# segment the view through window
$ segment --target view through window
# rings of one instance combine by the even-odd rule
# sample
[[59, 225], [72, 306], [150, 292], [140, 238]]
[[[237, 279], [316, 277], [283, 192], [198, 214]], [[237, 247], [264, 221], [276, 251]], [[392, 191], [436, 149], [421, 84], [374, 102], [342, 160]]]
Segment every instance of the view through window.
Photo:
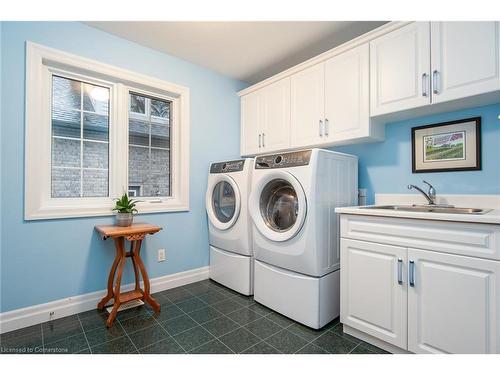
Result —
[[146, 96], [131, 92], [129, 96], [129, 164], [128, 168], [129, 182], [128, 192], [137, 197], [162, 197], [171, 195], [171, 180], [170, 167], [171, 163], [170, 140], [171, 109], [172, 103], [158, 98]]
[[86, 197], [107, 197], [109, 193], [108, 185], [109, 145], [109, 89], [107, 88], [80, 81], [53, 75], [52, 80], [52, 109], [51, 113], [52, 127], [52, 147], [51, 196], [55, 198]]

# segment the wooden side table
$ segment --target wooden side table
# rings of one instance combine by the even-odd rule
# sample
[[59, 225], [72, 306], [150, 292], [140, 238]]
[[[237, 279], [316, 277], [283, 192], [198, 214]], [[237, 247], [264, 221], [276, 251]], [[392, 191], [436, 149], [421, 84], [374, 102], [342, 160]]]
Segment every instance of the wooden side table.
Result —
[[[107, 327], [111, 327], [121, 304], [134, 300], [140, 299], [149, 304], [157, 314], [160, 310], [160, 305], [150, 296], [150, 282], [143, 262], [140, 256], [140, 250], [142, 242], [146, 235], [151, 235], [163, 229], [161, 227], [145, 223], [135, 223], [131, 226], [127, 227], [121, 227], [112, 225], [96, 226], [95, 228], [101, 235], [103, 239], [112, 238], [114, 241], [116, 252], [115, 258], [110, 271], [108, 279], [107, 294], [97, 305], [98, 309], [102, 310], [110, 299], [114, 299], [113, 308], [106, 322]], [[133, 264], [135, 279], [135, 289], [124, 293], [120, 293], [121, 280], [127, 256], [131, 258]], [[144, 284], [144, 291], [140, 287], [140, 281], [139, 270], [141, 272]], [[125, 252], [125, 240], [130, 241], [130, 251]], [[113, 284], [117, 270], [115, 286], [113, 291]]]

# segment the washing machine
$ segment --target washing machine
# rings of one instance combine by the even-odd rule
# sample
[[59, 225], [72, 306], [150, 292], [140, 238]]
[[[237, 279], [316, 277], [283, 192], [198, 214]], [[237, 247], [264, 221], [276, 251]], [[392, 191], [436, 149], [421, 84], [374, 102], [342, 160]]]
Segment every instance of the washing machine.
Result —
[[255, 261], [254, 278], [254, 300], [296, 321], [315, 329], [320, 328], [338, 316], [340, 311], [340, 256], [338, 230], [338, 216], [335, 212], [336, 207], [357, 205], [357, 192], [358, 160], [355, 156], [319, 149], [312, 149], [257, 157], [254, 164], [251, 193], [249, 199], [249, 209], [253, 224], [253, 245]]
[[252, 227], [248, 209], [248, 198], [251, 186], [251, 177], [253, 169], [253, 159], [248, 158], [244, 159], [212, 163], [210, 167], [206, 197], [206, 209], [208, 217], [209, 230], [210, 258], [209, 277], [215, 281], [245, 295], [253, 295], [253, 274]]

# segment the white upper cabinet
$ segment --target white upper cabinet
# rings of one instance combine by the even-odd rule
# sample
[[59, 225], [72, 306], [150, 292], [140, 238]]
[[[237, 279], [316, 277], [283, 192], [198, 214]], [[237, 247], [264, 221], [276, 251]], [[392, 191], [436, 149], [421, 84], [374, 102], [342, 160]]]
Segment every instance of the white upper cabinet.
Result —
[[241, 130], [240, 151], [242, 155], [249, 155], [257, 153], [260, 151], [262, 139], [262, 124], [264, 116], [263, 111], [263, 91], [259, 90], [241, 97]]
[[383, 140], [385, 122], [425, 115], [428, 108], [430, 112], [447, 111], [474, 106], [496, 103], [500, 97], [500, 22], [391, 22], [359, 39], [344, 44], [241, 92], [241, 155], [252, 155], [310, 147], [325, 147], [343, 144]]
[[262, 138], [261, 149], [265, 150], [279, 150], [288, 148], [290, 144], [290, 78], [285, 78], [264, 88], [264, 120], [262, 132]]
[[369, 47], [367, 43], [325, 61], [325, 102], [324, 137], [329, 141], [339, 142], [366, 137], [370, 136], [369, 91]]
[[492, 353], [500, 353], [500, 327], [499, 323], [500, 309], [500, 262], [496, 261], [413, 249], [408, 249], [408, 260], [414, 268], [414, 282], [408, 285], [408, 350], [415, 353], [455, 353], [459, 354]]
[[432, 83], [432, 102], [437, 103], [462, 98], [500, 89], [500, 38], [498, 22], [431, 22], [431, 51]]
[[407, 313], [406, 260], [407, 248], [346, 239], [341, 239], [341, 311], [340, 315], [342, 323], [406, 350], [407, 346]]
[[322, 142], [324, 128], [324, 102], [325, 94], [324, 89], [325, 85], [324, 74], [324, 64], [320, 63], [291, 76], [291, 116], [290, 139], [292, 147], [299, 147], [318, 144]]
[[371, 115], [374, 116], [418, 107], [430, 104], [430, 22], [415, 22], [370, 41], [370, 85]]
[[289, 131], [290, 123], [290, 79], [288, 77], [246, 95], [241, 98], [241, 155], [249, 155], [274, 151], [288, 148], [290, 144], [290, 135]]

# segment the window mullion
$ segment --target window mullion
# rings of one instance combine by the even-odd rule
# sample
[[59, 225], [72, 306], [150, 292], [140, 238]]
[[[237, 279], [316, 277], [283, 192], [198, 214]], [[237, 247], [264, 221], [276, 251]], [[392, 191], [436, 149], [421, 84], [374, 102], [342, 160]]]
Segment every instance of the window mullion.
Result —
[[110, 182], [109, 187], [110, 193], [110, 197], [116, 197], [123, 194], [123, 190], [127, 188], [128, 180], [128, 118], [127, 114], [128, 104], [127, 100], [128, 94], [128, 89], [122, 84], [117, 83], [113, 88], [113, 99], [110, 103], [112, 107], [110, 122], [110, 158], [109, 162], [110, 174]]
[[83, 102], [84, 98], [83, 85], [84, 87], [83, 82], [80, 82], [80, 197], [83, 197], [83, 155], [84, 151], [83, 144]]

